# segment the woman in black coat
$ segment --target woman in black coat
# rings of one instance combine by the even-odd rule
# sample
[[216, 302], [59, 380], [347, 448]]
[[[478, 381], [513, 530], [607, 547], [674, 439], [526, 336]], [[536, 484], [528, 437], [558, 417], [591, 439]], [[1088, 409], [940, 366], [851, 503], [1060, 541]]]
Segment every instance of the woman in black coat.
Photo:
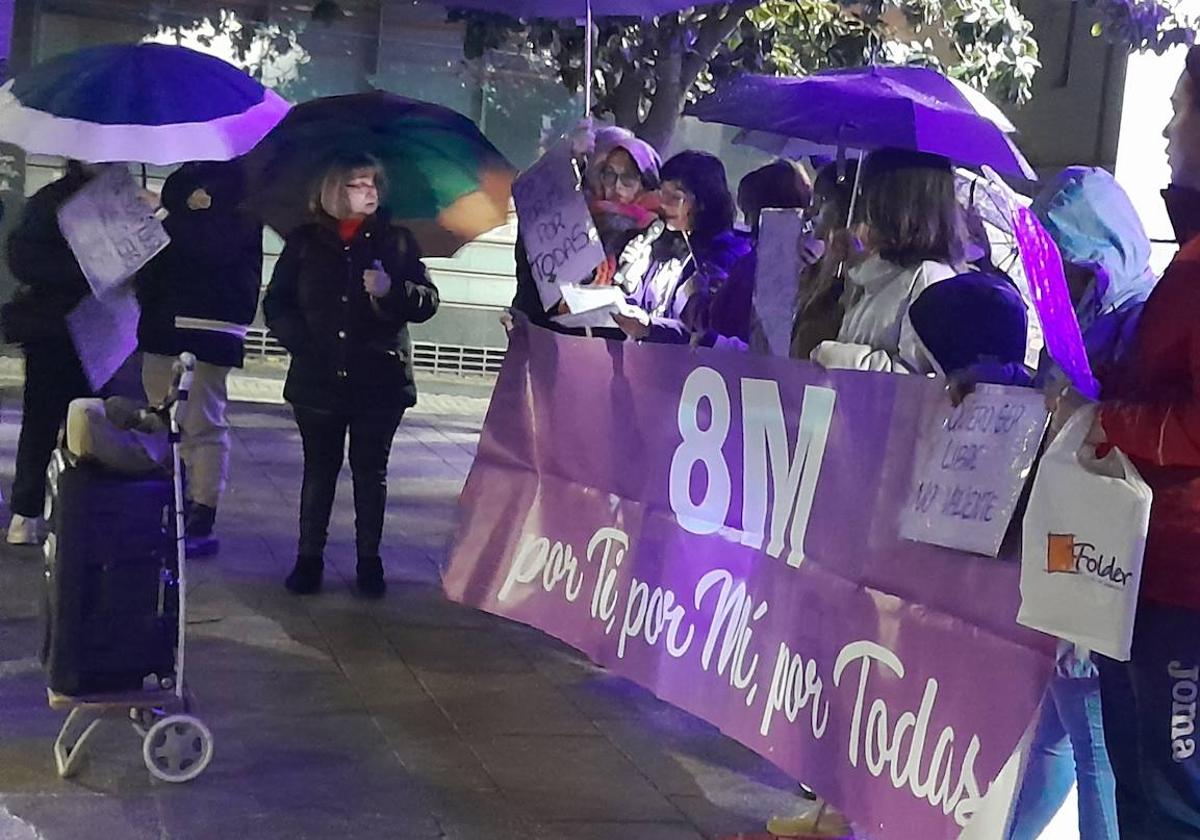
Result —
[[21, 345], [26, 359], [22, 422], [18, 444], [11, 505], [13, 515], [6, 539], [9, 544], [28, 545], [40, 543], [44, 535], [43, 511], [47, 468], [71, 400], [93, 395], [67, 326], [67, 316], [90, 292], [90, 287], [58, 225], [57, 211], [92, 179], [94, 170], [76, 161], [69, 161], [65, 176], [41, 189], [26, 203], [21, 219], [8, 240], [9, 269], [20, 284], [12, 300], [3, 307], [3, 327], [6, 340]]
[[424, 268], [416, 242], [409, 231], [392, 225], [379, 209], [386, 191], [381, 165], [368, 155], [341, 160], [330, 169], [309, 202], [315, 220], [296, 229], [287, 239], [263, 303], [268, 329], [292, 355], [283, 395], [292, 406], [303, 441], [304, 463], [298, 559], [285, 584], [295, 594], [314, 594], [321, 586], [327, 531], [348, 433], [356, 518], [357, 587], [367, 597], [382, 597], [385, 587], [379, 551], [386, 503], [386, 472], [391, 445], [403, 413], [416, 402], [411, 345], [406, 324], [425, 322], [436, 313], [440, 299]]

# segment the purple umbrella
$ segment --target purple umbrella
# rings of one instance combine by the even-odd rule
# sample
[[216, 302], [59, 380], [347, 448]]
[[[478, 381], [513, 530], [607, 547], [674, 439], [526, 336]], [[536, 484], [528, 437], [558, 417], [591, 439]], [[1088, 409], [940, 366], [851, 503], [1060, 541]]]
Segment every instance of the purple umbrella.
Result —
[[869, 150], [888, 147], [938, 154], [968, 166], [991, 166], [995, 171], [1034, 180], [1036, 173], [994, 120], [982, 115], [955, 84], [938, 72], [923, 67], [873, 66], [862, 68], [826, 71], [802, 78], [792, 78], [746, 75], [732, 80], [705, 99], [689, 107], [686, 113], [704, 121], [721, 123], [754, 131], [764, 131], [830, 146]]
[[695, 0], [432, 0], [445, 6], [500, 14], [516, 19], [542, 18], [547, 19], [584, 19], [586, 34], [585, 59], [586, 64], [585, 115], [590, 114], [592, 97], [593, 17], [634, 17], [646, 19], [704, 4]]

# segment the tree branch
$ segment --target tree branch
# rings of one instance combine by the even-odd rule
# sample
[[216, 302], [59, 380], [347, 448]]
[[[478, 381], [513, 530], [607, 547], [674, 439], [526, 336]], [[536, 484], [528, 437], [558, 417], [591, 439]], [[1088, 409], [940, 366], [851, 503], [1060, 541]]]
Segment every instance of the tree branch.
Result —
[[690, 88], [717, 50], [737, 29], [748, 12], [759, 4], [759, 0], [740, 0], [730, 4], [722, 15], [710, 17], [700, 26], [692, 53], [685, 59], [680, 80], [686, 83], [685, 90]]
[[709, 17], [697, 28], [694, 42], [688, 50], [683, 37], [688, 25], [682, 25], [669, 44], [660, 50], [657, 59], [657, 81], [647, 116], [638, 129], [640, 135], [661, 150], [666, 150], [683, 107], [687, 93], [718, 49], [736, 30], [748, 11], [757, 5], [757, 0], [739, 0], [728, 5], [722, 14]]
[[613, 89], [608, 99], [608, 103], [616, 124], [631, 129], [637, 125], [643, 89], [643, 81], [634, 68], [627, 66], [622, 69], [620, 81]]

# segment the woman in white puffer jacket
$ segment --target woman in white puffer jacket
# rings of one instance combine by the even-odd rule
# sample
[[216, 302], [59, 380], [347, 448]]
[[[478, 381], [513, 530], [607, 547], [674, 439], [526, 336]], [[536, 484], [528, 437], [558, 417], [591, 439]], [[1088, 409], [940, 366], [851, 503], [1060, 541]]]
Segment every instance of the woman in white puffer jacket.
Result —
[[823, 367], [926, 375], [935, 371], [934, 361], [911, 324], [907, 310], [926, 288], [961, 273], [966, 236], [964, 222], [955, 195], [953, 170], [949, 160], [937, 155], [887, 149], [874, 152], [866, 160], [857, 216], [863, 226], [867, 256], [848, 270], [844, 300], [846, 310], [837, 339], [820, 343], [810, 357]]

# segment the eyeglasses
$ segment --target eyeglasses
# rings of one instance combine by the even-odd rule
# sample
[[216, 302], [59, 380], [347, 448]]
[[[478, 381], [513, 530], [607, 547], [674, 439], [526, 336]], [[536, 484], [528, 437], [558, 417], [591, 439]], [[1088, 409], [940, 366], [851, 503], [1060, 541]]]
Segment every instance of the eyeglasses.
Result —
[[350, 191], [361, 192], [378, 192], [378, 186], [374, 183], [351, 182], [351, 183], [346, 184], [346, 189]]
[[599, 179], [603, 186], [608, 187], [612, 187], [618, 184], [627, 188], [635, 188], [641, 186], [642, 182], [640, 173], [625, 171], [620, 172], [605, 165], [599, 172]]
[[683, 207], [685, 203], [693, 198], [689, 193], [669, 188], [664, 188], [660, 190], [660, 205], [664, 207], [677, 209]]

